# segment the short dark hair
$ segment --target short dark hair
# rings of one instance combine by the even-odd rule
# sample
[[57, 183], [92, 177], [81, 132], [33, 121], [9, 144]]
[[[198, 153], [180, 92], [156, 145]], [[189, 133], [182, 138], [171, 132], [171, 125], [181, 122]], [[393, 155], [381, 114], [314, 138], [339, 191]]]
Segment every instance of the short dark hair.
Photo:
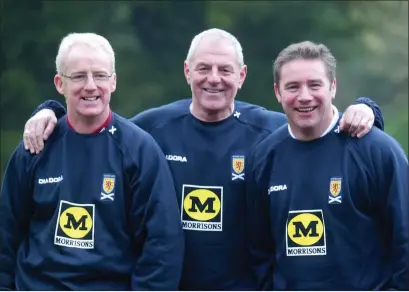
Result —
[[296, 60], [313, 60], [318, 59], [324, 62], [329, 80], [332, 82], [335, 78], [336, 72], [336, 60], [328, 48], [323, 44], [317, 44], [313, 42], [309, 41], [303, 41], [303, 42], [292, 44], [280, 52], [273, 65], [273, 71], [274, 81], [278, 86], [280, 79], [280, 71], [283, 65], [291, 61]]

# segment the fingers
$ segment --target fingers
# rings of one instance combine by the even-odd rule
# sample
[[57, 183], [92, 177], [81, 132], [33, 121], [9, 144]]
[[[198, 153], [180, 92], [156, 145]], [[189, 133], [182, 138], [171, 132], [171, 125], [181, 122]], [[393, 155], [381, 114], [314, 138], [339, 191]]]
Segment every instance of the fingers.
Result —
[[32, 130], [30, 130], [30, 123], [26, 123], [24, 130], [23, 139], [24, 145], [26, 150], [30, 150], [31, 153], [34, 153], [35, 149], [31, 142], [30, 137], [30, 132], [31, 134]]
[[37, 154], [39, 153], [44, 149], [43, 134], [46, 126], [47, 120], [41, 119], [30, 119], [26, 124], [23, 136], [24, 145], [26, 150], [29, 150], [32, 154], [36, 153]]
[[371, 130], [373, 123], [373, 121], [369, 120], [362, 119], [362, 120], [356, 131], [352, 134], [355, 135], [356, 135], [356, 137], [360, 138], [366, 135]]
[[350, 129], [354, 118], [355, 117], [355, 113], [351, 113], [348, 109], [342, 117], [340, 123], [340, 130], [343, 131], [350, 133]]
[[361, 128], [366, 126], [361, 123], [361, 122], [363, 118], [361, 115], [357, 114], [355, 114], [348, 129], [348, 133], [353, 137], [355, 137], [354, 133], [357, 131], [360, 132], [364, 129]]
[[45, 122], [41, 121], [38, 121], [35, 126], [35, 130], [32, 136], [32, 144], [34, 145], [36, 154], [38, 154], [43, 149], [44, 145], [43, 138], [44, 132], [46, 127]]
[[49, 136], [50, 136], [54, 129], [57, 123], [57, 119], [55, 118], [53, 119], [51, 119], [46, 127], [45, 131], [44, 132], [43, 139], [46, 140], [47, 140]]

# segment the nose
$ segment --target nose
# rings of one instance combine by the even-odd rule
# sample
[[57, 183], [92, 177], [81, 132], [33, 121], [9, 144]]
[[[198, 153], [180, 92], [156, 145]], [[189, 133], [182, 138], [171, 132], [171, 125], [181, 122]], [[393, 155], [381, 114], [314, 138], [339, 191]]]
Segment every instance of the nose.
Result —
[[306, 86], [302, 86], [300, 92], [300, 93], [298, 97], [298, 101], [301, 102], [306, 103], [312, 100], [312, 95], [311, 95], [308, 87]]
[[87, 79], [86, 79], [84, 88], [87, 90], [93, 90], [97, 89], [97, 87], [92, 74], [88, 74]]
[[210, 72], [210, 76], [209, 74], [208, 79], [209, 83], [215, 84], [220, 83], [221, 80], [217, 66], [213, 66], [211, 71]]

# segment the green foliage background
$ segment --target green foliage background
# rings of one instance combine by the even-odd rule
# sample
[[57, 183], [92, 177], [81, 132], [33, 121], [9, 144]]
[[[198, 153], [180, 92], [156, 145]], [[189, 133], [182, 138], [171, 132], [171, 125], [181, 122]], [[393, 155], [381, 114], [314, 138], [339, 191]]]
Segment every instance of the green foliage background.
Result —
[[24, 124], [35, 107], [44, 100], [51, 98], [63, 101], [54, 88], [55, 58], [60, 40], [69, 32], [96, 32], [108, 38], [115, 49], [117, 61], [118, 87], [111, 103], [115, 112], [129, 117], [148, 108], [191, 96], [183, 74], [183, 64], [192, 38], [204, 29], [216, 27], [228, 30], [238, 38], [244, 49], [245, 62], [248, 66], [248, 78], [237, 98], [261, 105], [273, 110], [281, 111], [272, 91], [272, 63], [278, 52], [291, 43], [306, 40], [326, 43], [338, 60], [338, 86], [336, 104], [342, 111], [359, 96], [369, 96], [381, 106], [386, 122], [386, 131], [398, 140], [407, 153], [408, 149], [408, 1], [204, 1], [186, 2], [156, 1], [32, 1], [1, 1], [2, 52], [1, 99], [1, 177], [11, 153], [21, 139]]

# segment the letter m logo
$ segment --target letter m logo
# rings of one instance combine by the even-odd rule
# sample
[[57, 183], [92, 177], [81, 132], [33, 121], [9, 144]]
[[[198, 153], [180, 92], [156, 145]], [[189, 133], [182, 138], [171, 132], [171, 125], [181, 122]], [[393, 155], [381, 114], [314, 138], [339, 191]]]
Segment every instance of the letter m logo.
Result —
[[213, 213], [217, 212], [214, 209], [214, 203], [216, 199], [217, 198], [208, 198], [202, 203], [199, 197], [194, 197], [192, 196], [190, 197], [191, 201], [191, 207], [189, 208], [189, 212], [197, 212], [199, 211], [201, 213], [205, 212], [206, 213]]
[[87, 215], [84, 215], [79, 218], [77, 221], [74, 215], [70, 213], [66, 213], [67, 219], [67, 223], [63, 226], [68, 229], [73, 229], [78, 230], [76, 229], [83, 230], [87, 230], [86, 223], [86, 221], [88, 217]]

